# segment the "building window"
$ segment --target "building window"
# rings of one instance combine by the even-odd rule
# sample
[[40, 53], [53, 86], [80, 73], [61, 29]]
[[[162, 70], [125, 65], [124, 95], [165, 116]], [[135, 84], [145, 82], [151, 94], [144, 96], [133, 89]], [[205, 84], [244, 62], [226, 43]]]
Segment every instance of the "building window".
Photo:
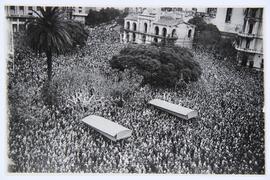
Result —
[[244, 34], [246, 25], [247, 20], [244, 20], [244, 22], [242, 31]]
[[159, 27], [157, 25], [155, 28], [155, 35], [159, 35]]
[[250, 17], [251, 17], [255, 18], [256, 16], [257, 8], [251, 8], [250, 11]]
[[136, 40], [136, 35], [137, 34], [133, 33], [132, 40], [134, 43]]
[[10, 6], [10, 12], [11, 14], [15, 14], [15, 6]]
[[241, 62], [242, 67], [243, 66], [247, 66], [248, 58], [249, 57], [245, 54], [243, 54]]
[[232, 14], [232, 8], [227, 8], [226, 18], [225, 21], [226, 23], [230, 23]]
[[176, 8], [177, 11], [183, 11], [183, 8]]
[[249, 61], [249, 67], [252, 68], [253, 68], [254, 64], [254, 61]]
[[246, 48], [249, 49], [250, 45], [250, 41], [252, 40], [248, 39], [246, 41]]
[[144, 34], [142, 37], [142, 41], [145, 45], [146, 40], [146, 36]]
[[37, 11], [40, 11], [41, 9], [41, 7], [39, 6], [37, 6]]
[[207, 14], [211, 17], [216, 17], [217, 9], [218, 8], [207, 8]]
[[12, 26], [13, 32], [17, 32], [17, 24], [13, 24]]
[[129, 31], [130, 27], [130, 22], [127, 22], [127, 28]]
[[262, 18], [263, 16], [263, 9], [261, 7], [260, 10], [259, 18]]
[[81, 13], [82, 13], [82, 7], [79, 7], [78, 12]]
[[162, 36], [165, 37], [166, 37], [167, 33], [167, 29], [165, 28], [163, 28], [162, 31]]
[[127, 42], [129, 42], [129, 33], [127, 33], [126, 40], [127, 38]]
[[170, 12], [174, 9], [169, 7], [165, 7], [160, 9], [162, 10], [160, 11], [165, 11]]
[[158, 41], [158, 40], [155, 36], [154, 41], [156, 44]]
[[23, 24], [19, 24], [19, 31], [25, 31], [25, 25]]
[[133, 30], [136, 31], [136, 23], [133, 23]]
[[188, 32], [188, 38], [191, 38], [192, 29], [191, 31], [191, 28]]
[[147, 33], [147, 23], [144, 23], [144, 32]]
[[248, 34], [252, 34], [254, 24], [249, 24], [249, 29]]
[[197, 8], [192, 8], [193, 11], [197, 12]]
[[32, 6], [29, 6], [28, 9], [28, 15], [33, 15], [32, 9], [33, 10]]
[[22, 16], [24, 13], [24, 6], [19, 6], [19, 12]]
[[176, 37], [176, 29], [173, 29], [172, 32], [172, 37]]

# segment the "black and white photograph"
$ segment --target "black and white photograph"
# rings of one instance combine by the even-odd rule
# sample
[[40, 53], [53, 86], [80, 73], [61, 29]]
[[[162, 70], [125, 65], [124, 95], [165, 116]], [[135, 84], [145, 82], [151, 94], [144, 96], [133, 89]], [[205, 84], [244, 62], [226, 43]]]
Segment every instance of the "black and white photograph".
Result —
[[79, 5], [23, 4], [17, 3], [4, 5], [5, 32], [7, 39], [5, 47], [6, 109], [6, 138], [5, 165], [7, 174], [56, 174], [60, 173], [73, 174], [77, 173], [90, 174], [121, 174], [138, 175], [142, 174], [167, 175], [266, 175], [266, 146], [265, 63], [265, 21], [267, 9], [261, 5], [223, 6], [207, 6], [195, 3], [191, 6], [171, 5], [154, 6], [132, 5], [123, 6], [111, 5], [96, 6], [77, 4]]

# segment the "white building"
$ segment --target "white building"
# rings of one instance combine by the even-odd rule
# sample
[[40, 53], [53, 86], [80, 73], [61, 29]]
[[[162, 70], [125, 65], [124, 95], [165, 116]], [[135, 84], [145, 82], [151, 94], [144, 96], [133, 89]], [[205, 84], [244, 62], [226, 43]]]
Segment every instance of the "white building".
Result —
[[212, 24], [216, 25], [221, 32], [224, 37], [232, 36], [237, 37], [238, 41], [235, 47], [238, 52], [237, 55], [237, 60], [240, 65], [247, 66], [257, 68], [263, 68], [263, 12], [263, 8], [217, 8], [216, 14], [215, 18], [208, 18], [208, 23], [212, 23]]
[[40, 7], [32, 6], [5, 6], [6, 20], [7, 29], [8, 43], [8, 55], [13, 58], [14, 53], [13, 34], [17, 32], [25, 30], [25, 23], [30, 19], [32, 19], [39, 15], [36, 15], [32, 10], [37, 11], [35, 12], [40, 13]]
[[73, 19], [82, 23], [85, 24], [86, 18], [88, 16], [89, 8], [85, 7], [73, 7], [72, 19]]
[[207, 18], [205, 18], [205, 19], [207, 23], [211, 23], [217, 26], [217, 27], [224, 37], [229, 36], [233, 36], [237, 34], [241, 29], [244, 22], [244, 8], [214, 8], [216, 9], [215, 14], [214, 16], [210, 16]]
[[17, 32], [23, 30], [25, 30], [25, 22], [29, 19], [34, 18], [38, 15], [31, 10], [37, 11], [35, 12], [40, 13], [40, 7], [32, 6], [5, 6], [6, 16], [10, 23], [9, 24], [10, 28], [12, 31], [13, 32]]
[[[25, 22], [29, 19], [37, 17], [37, 14], [34, 13], [33, 10], [37, 12], [39, 15], [41, 6], [5, 6], [6, 16], [10, 23], [12, 31], [15, 32], [17, 32], [25, 29]], [[85, 7], [70, 7], [72, 10], [72, 19], [85, 23], [85, 19], [88, 14], [89, 8]]]
[[[36, 18], [38, 15], [35, 13], [41, 14], [40, 10], [41, 6], [5, 6], [6, 19], [8, 38], [8, 54], [12, 57], [14, 53], [13, 40], [13, 33], [18, 33], [16, 32], [24, 31], [26, 27], [25, 28], [25, 23], [30, 19]], [[86, 12], [90, 9], [86, 7], [61, 7], [64, 9], [70, 8], [71, 12], [72, 12], [72, 16], [71, 18], [75, 20], [80, 22], [85, 23], [85, 17], [87, 16]], [[70, 18], [68, 14], [66, 14], [66, 18]], [[34, 10], [36, 13], [33, 12]]]
[[238, 38], [239, 42], [236, 46], [237, 51], [238, 49], [238, 61], [241, 65], [246, 66], [257, 68], [263, 68], [263, 63], [264, 59], [263, 54], [263, 8], [246, 8], [244, 12], [244, 22], [242, 26], [242, 27], [238, 33]]
[[157, 43], [163, 40], [174, 41], [176, 45], [191, 48], [195, 30], [195, 26], [186, 22], [182, 19], [180, 15], [174, 14], [170, 14], [163, 12], [163, 13], [158, 9], [146, 9], [140, 14], [129, 14], [125, 19], [124, 26], [124, 30], [123, 41], [126, 43], [130, 42], [137, 43], [144, 43], [149, 44], [154, 42]]

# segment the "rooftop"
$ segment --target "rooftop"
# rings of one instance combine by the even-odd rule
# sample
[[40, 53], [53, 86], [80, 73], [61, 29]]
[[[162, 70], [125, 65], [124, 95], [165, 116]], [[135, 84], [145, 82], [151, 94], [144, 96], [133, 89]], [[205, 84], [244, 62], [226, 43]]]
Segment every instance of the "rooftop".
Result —
[[125, 19], [137, 21], [138, 19], [138, 14], [129, 14]]
[[185, 22], [181, 19], [176, 19], [170, 16], [161, 16], [160, 19], [153, 23], [155, 24], [159, 24], [173, 26], [183, 23]]

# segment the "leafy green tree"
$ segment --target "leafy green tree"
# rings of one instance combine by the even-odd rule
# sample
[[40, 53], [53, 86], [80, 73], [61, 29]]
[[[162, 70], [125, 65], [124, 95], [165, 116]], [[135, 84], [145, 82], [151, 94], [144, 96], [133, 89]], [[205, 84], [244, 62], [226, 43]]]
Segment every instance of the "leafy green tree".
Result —
[[106, 7], [108, 8], [103, 8], [99, 11], [97, 11], [90, 9], [87, 17], [86, 18], [86, 24], [92, 26], [107, 22], [108, 22], [114, 19], [120, 15], [120, 11], [118, 9], [112, 8], [110, 8]]
[[221, 34], [217, 27], [215, 25], [211, 24], [207, 24], [206, 26], [205, 24], [204, 30], [200, 32], [199, 36], [197, 40], [198, 45], [200, 45], [204, 47], [211, 48], [211, 47], [215, 47], [220, 40], [221, 38]]
[[118, 25], [119, 24], [121, 26], [120, 31], [123, 32], [124, 24], [124, 19], [128, 14], [128, 10], [125, 9], [124, 12], [120, 13], [119, 17], [116, 19]]
[[234, 44], [236, 41], [236, 39], [234, 38], [222, 38], [218, 43], [216, 47], [216, 54], [217, 54], [222, 57], [225, 58], [229, 59], [233, 59], [236, 58], [237, 52], [237, 51], [234, 46]]
[[220, 41], [221, 37], [220, 31], [218, 29], [215, 25], [211, 24], [207, 24], [202, 17], [196, 16], [195, 17], [189, 20], [188, 22], [194, 25], [196, 25], [194, 37], [193, 43], [194, 41], [195, 46], [200, 46], [204, 47], [209, 48], [215, 47], [218, 42]]
[[89, 32], [83, 27], [85, 27], [81, 22], [70, 20], [66, 20], [66, 22], [68, 25], [68, 31], [71, 36], [73, 42], [72, 43], [73, 47], [76, 47], [78, 45], [81, 47], [85, 46], [88, 36]]
[[130, 45], [130, 46], [120, 51], [119, 55], [113, 57], [110, 62], [111, 67], [118, 69], [122, 71], [126, 69], [135, 69], [139, 74], [143, 76], [143, 84], [150, 84], [154, 86], [161, 87], [171, 87], [175, 86], [178, 82], [182, 80], [186, 82], [195, 81], [200, 77], [201, 73], [201, 69], [198, 63], [195, 62], [191, 53], [185, 48], [177, 47], [175, 46], [173, 47], [136, 45]]
[[195, 30], [198, 31], [202, 31], [206, 28], [205, 27], [207, 24], [202, 17], [196, 16], [194, 17], [190, 19], [189, 19], [188, 23], [192, 24], [196, 26]]
[[67, 52], [77, 43], [76, 39], [74, 35], [78, 36], [85, 37], [85, 32], [81, 30], [83, 28], [79, 25], [80, 24], [70, 20], [66, 20], [62, 11], [57, 7], [48, 7], [44, 8], [40, 8], [40, 14], [33, 10], [33, 11], [37, 16], [37, 18], [27, 22], [26, 35], [26, 39], [30, 47], [37, 53], [45, 53], [47, 58], [47, 69], [48, 81], [51, 82], [52, 72], [52, 58], [54, 53], [58, 54]]

